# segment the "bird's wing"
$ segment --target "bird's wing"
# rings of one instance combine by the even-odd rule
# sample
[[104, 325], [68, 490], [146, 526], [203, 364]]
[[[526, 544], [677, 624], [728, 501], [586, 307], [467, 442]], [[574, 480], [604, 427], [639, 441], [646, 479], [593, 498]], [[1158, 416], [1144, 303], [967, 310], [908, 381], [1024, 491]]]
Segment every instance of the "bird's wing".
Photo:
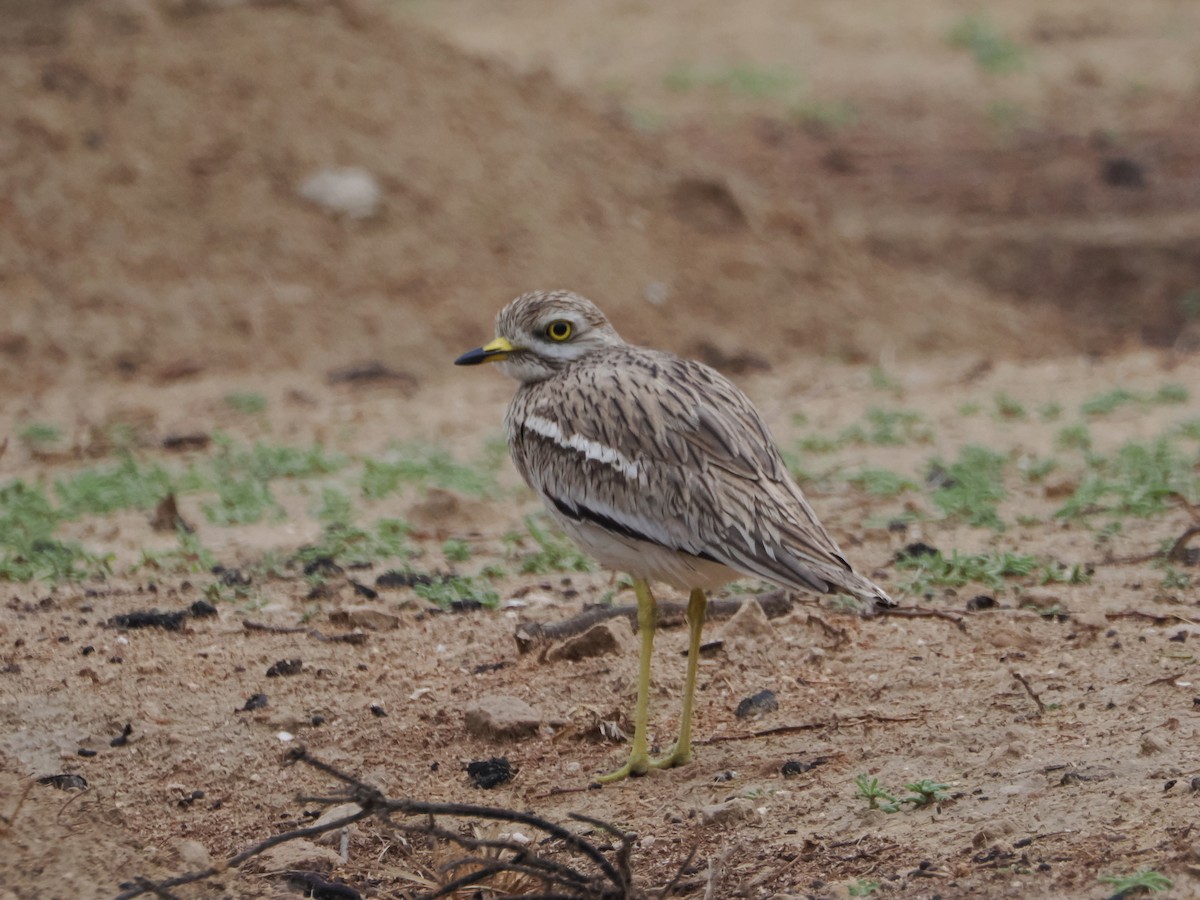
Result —
[[720, 374], [700, 363], [628, 346], [579, 363], [547, 382], [522, 386], [510, 409], [507, 426], [515, 463], [527, 481], [565, 516], [599, 524], [618, 534], [648, 541], [788, 586], [822, 592], [842, 589], [865, 599], [887, 599], [883, 591], [854, 572], [792, 479], [761, 416], [742, 392]]

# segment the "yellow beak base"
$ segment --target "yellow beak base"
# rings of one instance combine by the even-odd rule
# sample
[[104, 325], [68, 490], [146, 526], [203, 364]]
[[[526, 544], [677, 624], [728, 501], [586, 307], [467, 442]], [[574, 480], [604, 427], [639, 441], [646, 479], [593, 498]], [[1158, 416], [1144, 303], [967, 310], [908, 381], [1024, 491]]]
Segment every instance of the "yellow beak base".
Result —
[[478, 348], [468, 351], [455, 360], [455, 365], [478, 365], [483, 363], [496, 362], [503, 360], [511, 353], [518, 349], [509, 341], [502, 337], [497, 337], [492, 341]]

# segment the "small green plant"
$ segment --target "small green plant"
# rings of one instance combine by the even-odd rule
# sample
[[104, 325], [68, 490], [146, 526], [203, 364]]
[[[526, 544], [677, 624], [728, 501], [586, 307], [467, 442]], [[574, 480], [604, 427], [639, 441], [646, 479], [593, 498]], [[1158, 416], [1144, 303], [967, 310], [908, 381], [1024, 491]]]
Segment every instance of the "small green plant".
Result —
[[850, 897], [866, 897], [876, 892], [880, 886], [880, 882], [868, 879], [860, 878], [847, 886], [847, 892]]
[[983, 16], [971, 15], [965, 17], [956, 24], [946, 36], [950, 46], [967, 50], [981, 69], [990, 74], [1002, 74], [1023, 70], [1026, 63], [1026, 52], [1022, 47], [1002, 33]]
[[295, 555], [296, 560], [306, 567], [329, 561], [348, 567], [368, 566], [385, 559], [399, 558], [406, 559], [410, 556], [408, 537], [411, 530], [407, 523], [393, 518], [381, 518], [375, 524], [374, 528], [369, 530], [346, 522], [332, 522], [326, 525], [318, 542], [300, 548]]
[[856, 124], [860, 115], [858, 107], [850, 101], [842, 100], [820, 100], [813, 98], [804, 98], [792, 104], [789, 115], [803, 125], [828, 130], [834, 130]]
[[936, 460], [931, 463], [929, 481], [934, 487], [932, 500], [946, 516], [960, 519], [972, 526], [1003, 530], [1004, 526], [998, 512], [998, 504], [1006, 495], [1003, 483], [1005, 457], [982, 447], [972, 445], [963, 448], [957, 460], [949, 464]]
[[1096, 417], [1108, 415], [1121, 406], [1137, 402], [1139, 398], [1134, 394], [1122, 388], [1116, 388], [1086, 400], [1081, 407], [1081, 412], [1090, 417]]
[[946, 799], [945, 791], [948, 785], [927, 779], [904, 785], [906, 789], [913, 795], [902, 799], [898, 802], [911, 804], [914, 809], [924, 808]]
[[1166, 566], [1160, 584], [1163, 590], [1168, 591], [1181, 590], [1185, 590], [1191, 587], [1193, 580], [1191, 574], [1180, 571], [1170, 566]]
[[1075, 518], [1103, 512], [1113, 515], [1130, 515], [1145, 518], [1165, 511], [1172, 497], [1179, 496], [1189, 503], [1200, 501], [1200, 474], [1196, 472], [1195, 459], [1182, 451], [1164, 437], [1147, 444], [1132, 442], [1123, 446], [1112, 456], [1093, 460], [1093, 468], [1085, 475], [1074, 493], [1054, 515], [1061, 518]]
[[881, 809], [880, 800], [888, 802], [883, 808], [896, 802], [896, 798], [884, 789], [877, 778], [869, 778], [864, 773], [855, 777], [856, 792], [855, 797], [867, 801], [869, 809]]
[[917, 491], [919, 487], [914, 481], [889, 470], [873, 468], [865, 468], [848, 476], [847, 481], [856, 487], [872, 495], [883, 497], [893, 497], [907, 491]]
[[1018, 463], [1018, 469], [1029, 482], [1038, 482], [1042, 480], [1051, 472], [1058, 467], [1058, 462], [1053, 457], [1042, 459], [1032, 456], [1021, 459]]
[[1027, 418], [1027, 412], [1024, 406], [1014, 398], [1004, 392], [996, 393], [994, 398], [995, 414], [998, 419], [1007, 420], [1023, 420]]
[[865, 775], [860, 775], [855, 778], [856, 798], [867, 800], [869, 809], [879, 809], [888, 813], [899, 812], [906, 804], [913, 809], [923, 808], [946, 799], [945, 791], [948, 785], [927, 779], [904, 785], [910, 796], [898, 798], [884, 788], [877, 778], [869, 778]]
[[226, 405], [241, 414], [250, 415], [260, 414], [266, 410], [268, 404], [266, 398], [261, 394], [253, 392], [236, 392], [226, 395], [225, 400]]
[[324, 487], [321, 492], [319, 505], [316, 511], [316, 518], [323, 523], [349, 523], [353, 517], [353, 510], [351, 498], [342, 491], [332, 487]]
[[116, 466], [84, 470], [55, 481], [55, 492], [62, 505], [61, 512], [63, 517], [69, 519], [86, 514], [101, 515], [124, 509], [151, 509], [165, 496], [174, 490], [174, 480], [167, 471], [158, 465], [140, 466], [132, 455], [126, 453]]
[[146, 569], [176, 574], [210, 572], [216, 564], [214, 556], [202, 546], [197, 535], [181, 527], [177, 531], [177, 548], [161, 551], [143, 550], [140, 561], [134, 567], [134, 572]]
[[205, 515], [211, 523], [223, 526], [244, 525], [260, 522], [265, 516], [277, 521], [283, 517], [284, 511], [275, 499], [269, 483], [249, 476], [220, 481], [217, 485], [217, 498], [215, 502], [204, 502], [201, 507]]
[[1028, 576], [1046, 567], [1035, 556], [1007, 551], [976, 554], [964, 554], [954, 549], [948, 558], [939, 551], [913, 555], [905, 554], [897, 557], [896, 564], [897, 569], [914, 572], [914, 580], [902, 588], [908, 594], [927, 595], [936, 587], [960, 587], [972, 583], [978, 583], [994, 590], [1003, 590], [1007, 578]]
[[1150, 869], [1142, 869], [1130, 875], [1120, 876], [1102, 876], [1100, 881], [1110, 886], [1114, 891], [1114, 897], [1124, 897], [1140, 892], [1153, 893], [1171, 889], [1174, 885], [1171, 880], [1157, 871]]
[[[519, 572], [526, 574], [545, 574], [549, 572], [564, 571], [586, 572], [592, 569], [592, 561], [563, 536], [554, 534], [548, 530], [538, 516], [530, 516], [525, 519], [528, 533], [538, 548], [535, 552], [521, 554]], [[510, 534], [507, 538], [511, 544], [519, 543], [521, 539], [519, 535], [514, 539]]]
[[361, 480], [362, 493], [369, 499], [381, 499], [397, 492], [406, 485], [414, 485], [425, 488], [437, 487], [468, 495], [485, 496], [495, 491], [495, 483], [488, 465], [468, 466], [457, 462], [442, 448], [409, 445], [397, 448], [391, 461], [366, 460]]
[[1078, 450], [1087, 453], [1092, 449], [1092, 438], [1088, 426], [1081, 424], [1064, 427], [1060, 430], [1056, 438], [1056, 446], [1061, 450]]
[[18, 433], [18, 439], [29, 448], [36, 450], [42, 450], [53, 444], [57, 443], [62, 437], [62, 430], [55, 425], [44, 423], [30, 423], [22, 428]]
[[865, 430], [866, 442], [876, 446], [896, 446], [914, 442], [925, 443], [931, 439], [932, 434], [920, 413], [909, 410], [887, 410], [879, 408], [869, 408], [865, 416], [867, 425]]
[[881, 365], [873, 365], [870, 370], [870, 380], [872, 388], [898, 395], [903, 391], [900, 384], [885, 371]]
[[795, 91], [800, 85], [800, 79], [791, 71], [750, 65], [738, 65], [717, 69], [707, 69], [683, 63], [671, 69], [664, 78], [664, 85], [668, 90], [681, 92], [703, 88], [723, 90], [736, 95], [758, 98], [777, 97]]
[[482, 585], [474, 578], [463, 576], [451, 576], [428, 584], [414, 585], [413, 590], [419, 596], [444, 608], [449, 608], [454, 601], [477, 601], [487, 607], [493, 608], [499, 606], [500, 600], [498, 592], [488, 586]]
[[967, 401], [960, 404], [957, 408], [957, 413], [964, 418], [974, 417], [982, 412], [982, 405], [976, 401]]
[[1044, 422], [1051, 422], [1058, 421], [1061, 417], [1063, 413], [1062, 405], [1056, 401], [1051, 401], [1039, 406], [1038, 411], [1039, 419]]
[[1170, 383], [1160, 386], [1153, 396], [1152, 401], [1160, 405], [1177, 404], [1182, 404], [1187, 402], [1190, 396], [1189, 392], [1185, 386], [1177, 383]]
[[469, 561], [472, 555], [470, 544], [466, 541], [461, 539], [449, 539], [443, 543], [442, 551], [447, 561], [460, 563]]

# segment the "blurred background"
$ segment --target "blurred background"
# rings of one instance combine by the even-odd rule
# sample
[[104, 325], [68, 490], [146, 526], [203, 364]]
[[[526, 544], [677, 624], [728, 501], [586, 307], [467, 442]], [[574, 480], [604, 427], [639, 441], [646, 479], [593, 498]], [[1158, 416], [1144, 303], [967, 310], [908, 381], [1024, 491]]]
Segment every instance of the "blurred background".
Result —
[[234, 0], [5, 0], [0, 14], [0, 386], [25, 390], [97, 379], [175, 381], [207, 374], [384, 363], [414, 385], [449, 377], [448, 359], [488, 334], [495, 310], [527, 288], [573, 287], [601, 303], [628, 338], [698, 356], [729, 371], [773, 367], [800, 353], [871, 362], [883, 357], [1068, 355], [1195, 345], [1200, 294], [1200, 4], [1176, 0], [847, 3], [830, 0], [768, 0], [731, 9], [722, 2], [379, 0], [239, 2]]

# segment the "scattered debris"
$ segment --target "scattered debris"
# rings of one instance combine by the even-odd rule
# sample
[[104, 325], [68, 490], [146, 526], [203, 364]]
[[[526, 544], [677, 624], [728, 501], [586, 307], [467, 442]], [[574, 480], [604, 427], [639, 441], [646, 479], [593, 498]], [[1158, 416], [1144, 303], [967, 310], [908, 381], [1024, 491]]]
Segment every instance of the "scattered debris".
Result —
[[387, 717], [388, 714], [385, 708], [380, 704], [376, 703], [370, 705], [369, 709], [372, 715], [378, 718]]
[[419, 386], [419, 380], [413, 373], [388, 367], [377, 360], [332, 370], [327, 373], [326, 380], [329, 385], [341, 384], [378, 383], [391, 383], [409, 391], [413, 390]]
[[757, 817], [757, 811], [752, 801], [743, 797], [738, 797], [721, 803], [705, 806], [700, 809], [701, 820], [706, 825], [714, 825], [723, 826], [732, 825]]
[[144, 628], [157, 627], [170, 631], [180, 631], [188, 614], [187, 610], [181, 610], [174, 612], [162, 612], [156, 609], [150, 609], [115, 615], [108, 620], [107, 625], [111, 627], [134, 630]]
[[806, 773], [824, 764], [829, 760], [825, 757], [818, 757], [810, 761], [789, 760], [782, 765], [781, 770], [781, 775], [786, 778], [793, 777]]
[[88, 782], [84, 776], [74, 773], [65, 773], [39, 777], [36, 782], [43, 785], [52, 786], [62, 791], [77, 790], [85, 790], [88, 786]]
[[271, 665], [266, 672], [266, 677], [273, 677], [290, 676], [298, 674], [302, 671], [303, 665], [302, 660], [298, 658], [280, 660]]
[[256, 693], [247, 699], [243, 707], [235, 712], [252, 711], [259, 709], [264, 708], [268, 705], [268, 696], [264, 693]]
[[124, 746], [129, 743], [129, 739], [133, 731], [131, 723], [126, 723], [121, 734], [110, 741], [110, 746], [115, 747]]
[[487, 760], [470, 762], [467, 767], [468, 776], [476, 787], [487, 789], [493, 788], [512, 780], [514, 771], [507, 757], [494, 757]]
[[740, 719], [751, 718], [757, 718], [769, 713], [777, 711], [779, 706], [775, 693], [767, 688], [757, 693], [740, 701], [735, 712], [735, 716]]
[[973, 597], [968, 600], [965, 606], [967, 611], [977, 611], [995, 608], [997, 604], [996, 598], [990, 595], [982, 594]]
[[377, 631], [386, 631], [393, 630], [399, 627], [401, 621], [399, 616], [367, 605], [357, 605], [331, 610], [328, 615], [329, 621], [336, 625], [349, 628], [360, 628]]
[[211, 436], [206, 433], [187, 433], [170, 435], [162, 438], [161, 445], [164, 450], [178, 452], [182, 451], [201, 450], [206, 449], [211, 441]]

